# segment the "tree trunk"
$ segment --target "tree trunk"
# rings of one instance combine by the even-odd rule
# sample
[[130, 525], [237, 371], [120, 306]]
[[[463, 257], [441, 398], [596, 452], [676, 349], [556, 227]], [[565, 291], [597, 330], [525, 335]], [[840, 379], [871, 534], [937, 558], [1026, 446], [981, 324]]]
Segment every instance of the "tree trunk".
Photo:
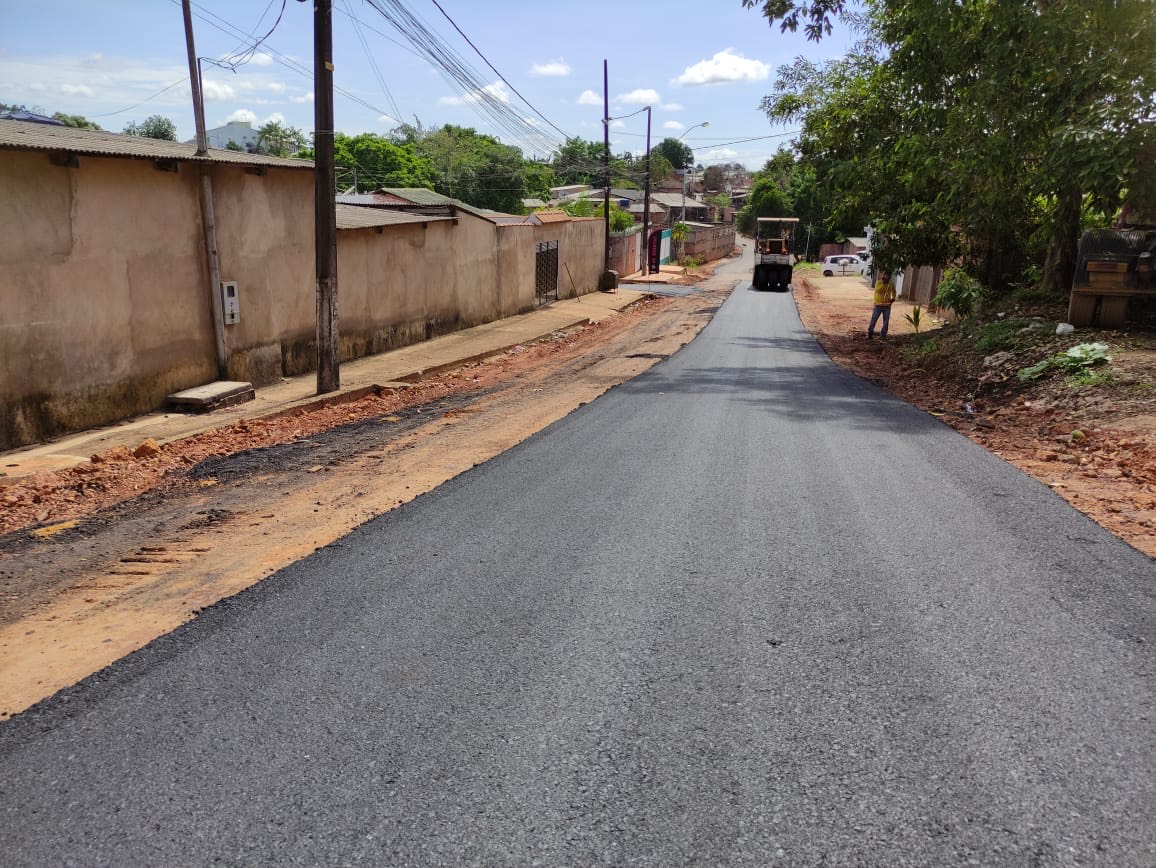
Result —
[[1078, 245], [1082, 197], [1078, 189], [1070, 189], [1060, 194], [1057, 204], [1052, 232], [1045, 261], [1042, 288], [1060, 294], [1070, 292], [1075, 274]]

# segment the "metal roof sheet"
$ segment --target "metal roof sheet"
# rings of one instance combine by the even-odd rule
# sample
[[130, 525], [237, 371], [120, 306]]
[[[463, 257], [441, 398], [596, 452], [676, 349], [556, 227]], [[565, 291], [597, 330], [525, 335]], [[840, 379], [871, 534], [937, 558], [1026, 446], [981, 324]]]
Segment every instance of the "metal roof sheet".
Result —
[[310, 160], [276, 157], [222, 149], [209, 148], [206, 155], [197, 156], [195, 144], [177, 142], [91, 130], [21, 121], [0, 120], [0, 149], [57, 152], [120, 158], [174, 160], [193, 162], [291, 168], [312, 170], [315, 164]]
[[382, 227], [387, 226], [420, 224], [445, 221], [453, 218], [425, 215], [408, 212], [352, 205], [338, 204], [336, 208], [336, 225], [339, 230]]
[[438, 193], [427, 188], [383, 188], [378, 192], [399, 197], [413, 204], [423, 206], [451, 206], [491, 222], [508, 222], [507, 218], [517, 216], [480, 208], [468, 204], [460, 200]]

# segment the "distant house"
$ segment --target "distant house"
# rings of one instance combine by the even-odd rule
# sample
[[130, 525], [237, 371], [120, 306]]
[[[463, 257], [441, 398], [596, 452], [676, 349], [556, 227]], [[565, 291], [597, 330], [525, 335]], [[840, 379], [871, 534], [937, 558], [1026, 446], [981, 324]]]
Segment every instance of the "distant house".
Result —
[[11, 120], [62, 126], [67, 126], [61, 121], [55, 118], [19, 109], [0, 112], [0, 120]]
[[[206, 136], [209, 147], [222, 149], [226, 149], [231, 141], [247, 152], [254, 153], [257, 149], [259, 138], [258, 132], [253, 129], [250, 122], [240, 121], [234, 121], [219, 127], [206, 130]], [[195, 138], [185, 143], [195, 143]]]

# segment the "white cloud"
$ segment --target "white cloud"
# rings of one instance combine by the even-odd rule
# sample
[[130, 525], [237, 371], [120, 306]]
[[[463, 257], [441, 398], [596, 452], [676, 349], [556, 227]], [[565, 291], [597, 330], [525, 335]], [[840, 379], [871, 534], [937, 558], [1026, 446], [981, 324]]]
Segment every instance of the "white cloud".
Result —
[[205, 79], [202, 83], [202, 91], [206, 101], [222, 101], [236, 99], [236, 93], [233, 87], [228, 84], [210, 79]]
[[312, 103], [314, 100], [314, 93], [310, 91], [298, 96], [291, 96], [289, 101], [297, 104], [303, 104]]
[[770, 71], [770, 66], [760, 61], [746, 58], [729, 48], [715, 54], [711, 59], [701, 61], [689, 67], [677, 78], [672, 80], [673, 85], [705, 85], [764, 80], [768, 78]]
[[544, 64], [534, 64], [531, 68], [531, 74], [536, 76], [559, 77], [563, 77], [568, 76], [571, 72], [571, 67], [562, 59], [550, 61]]
[[635, 105], [652, 105], [660, 101], [660, 97], [658, 92], [652, 89], [636, 89], [628, 93], [619, 95], [615, 99], [616, 102]]
[[226, 116], [225, 123], [238, 122], [247, 122], [253, 125], [257, 125], [257, 114], [248, 109], [239, 109]]
[[59, 89], [63, 94], [71, 96], [94, 96], [94, 90], [86, 85], [62, 84]]
[[495, 82], [482, 88], [478, 91], [471, 92], [459, 97], [443, 97], [439, 99], [439, 104], [453, 106], [479, 103], [486, 99], [494, 99], [502, 103], [510, 103], [510, 97], [501, 82]]
[[274, 63], [274, 59], [269, 55], [262, 52], [257, 52], [248, 62], [256, 66], [270, 66]]
[[598, 106], [602, 105], [602, 98], [592, 90], [587, 89], [582, 92], [577, 101], [578, 105]]
[[661, 109], [667, 111], [684, 111], [684, 106], [676, 102], [670, 102], [672, 103], [667, 103], [660, 106]]
[[669, 130], [681, 130], [685, 129], [685, 125], [677, 121], [671, 120], [663, 122], [663, 128]]
[[264, 87], [269, 91], [278, 94], [284, 93], [287, 89], [286, 85], [282, 82], [278, 81], [274, 81], [269, 83]]
[[618, 129], [626, 127], [625, 120], [617, 119], [610, 122], [610, 128], [614, 129]]
[[377, 120], [378, 123], [386, 123], [395, 125], [400, 123], [398, 120], [389, 115], [383, 114], [378, 117]]
[[270, 114], [263, 119], [259, 119], [257, 114], [250, 109], [238, 109], [226, 117], [225, 123], [235, 122], [249, 122], [255, 129], [267, 123], [274, 122], [285, 124], [286, 120], [285, 116], [279, 112], [274, 112]]
[[704, 161], [731, 161], [738, 157], [738, 152], [728, 148], [715, 148], [703, 155], [699, 158]]

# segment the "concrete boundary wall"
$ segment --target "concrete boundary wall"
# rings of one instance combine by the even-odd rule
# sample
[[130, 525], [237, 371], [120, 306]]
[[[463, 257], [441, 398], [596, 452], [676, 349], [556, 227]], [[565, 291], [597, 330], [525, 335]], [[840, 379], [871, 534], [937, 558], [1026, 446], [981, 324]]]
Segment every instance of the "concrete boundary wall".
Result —
[[[316, 368], [313, 172], [309, 169], [178, 162], [164, 167], [147, 159], [79, 156], [78, 165], [55, 165], [45, 152], [0, 149], [0, 324], [0, 449], [10, 449], [159, 409], [170, 393], [217, 380], [213, 322], [199, 200], [200, 171], [212, 173], [222, 280], [237, 282], [241, 320], [226, 327], [229, 378], [263, 385]], [[338, 304], [341, 359], [349, 360], [528, 310], [534, 306], [534, 253], [537, 240], [559, 240], [559, 287], [562, 298], [596, 290], [602, 262], [602, 220], [579, 220], [540, 226], [502, 226], [461, 210], [455, 219], [338, 232]]]

